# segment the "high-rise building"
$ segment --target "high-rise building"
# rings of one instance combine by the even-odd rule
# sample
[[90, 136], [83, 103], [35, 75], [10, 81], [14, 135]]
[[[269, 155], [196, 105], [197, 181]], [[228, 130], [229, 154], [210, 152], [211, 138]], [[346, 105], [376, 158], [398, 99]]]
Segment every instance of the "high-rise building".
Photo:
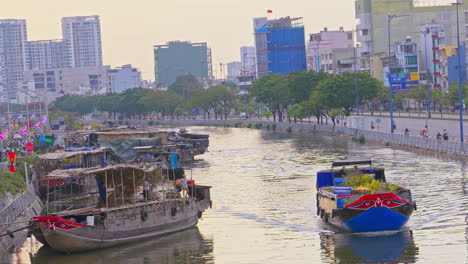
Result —
[[166, 87], [176, 80], [176, 76], [190, 73], [198, 78], [204, 83], [211, 79], [212, 73], [211, 50], [207, 47], [207, 43], [192, 43], [185, 41], [173, 41], [168, 43], [165, 45], [154, 45], [155, 71], [155, 83], [156, 87]]
[[26, 43], [27, 39], [26, 20], [22, 19], [1, 19], [0, 22], [0, 101], [5, 102], [8, 100], [15, 100], [17, 96], [17, 91], [22, 85], [23, 72], [27, 68], [26, 57]]
[[[418, 39], [420, 34], [419, 32], [421, 27], [429, 23], [443, 25], [445, 34], [445, 39], [446, 45], [457, 45], [457, 38], [456, 8], [445, 1], [423, 1], [419, 0], [399, 1], [365, 0], [355, 0], [355, 16], [358, 21], [356, 28], [357, 32], [357, 40], [360, 44], [358, 51], [358, 57], [364, 58], [365, 57], [377, 53], [388, 51], [389, 15], [393, 15], [398, 16], [391, 19], [390, 26], [391, 48], [397, 40], [402, 40], [409, 36], [413, 39]], [[462, 11], [468, 9], [468, 1], [461, 1], [459, 22], [461, 39], [466, 39], [468, 31], [468, 24], [464, 23], [468, 20], [468, 12]]]
[[290, 16], [277, 19], [269, 20], [265, 17], [254, 19], [254, 29], [255, 43], [257, 55], [257, 77], [261, 77], [270, 73], [287, 74], [296, 70], [307, 70], [305, 49], [304, 28], [301, 18], [291, 18]]
[[241, 75], [242, 70], [242, 66], [241, 62], [239, 62], [233, 61], [235, 62], [231, 62], [227, 63], [227, 80], [237, 80], [237, 77]]
[[[330, 69], [323, 68], [322, 62], [320, 58], [326, 53], [325, 50], [330, 51], [336, 49], [345, 49], [352, 50], [354, 44], [353, 35], [353, 31], [344, 31], [342, 27], [336, 31], [330, 31], [325, 27], [324, 30], [317, 33], [310, 34], [307, 50], [308, 51], [307, 58], [307, 70], [319, 71], [324, 70], [326, 71]], [[351, 57], [353, 56], [351, 53]]]
[[62, 35], [66, 46], [67, 54], [68, 67], [83, 67], [102, 66], [103, 64], [102, 56], [101, 33], [99, 16], [78, 16], [76, 17], [66, 17], [62, 18]]
[[248, 46], [244, 46], [240, 48], [240, 54], [242, 69], [241, 73], [245, 75], [251, 75], [255, 76], [256, 72], [256, 51], [255, 47]]
[[110, 69], [108, 74], [110, 83], [110, 91], [118, 93], [122, 92], [128, 89], [142, 87], [141, 82], [141, 73], [138, 69], [134, 68], [129, 64], [114, 69]]
[[29, 70], [38, 69], [45, 69], [62, 68], [67, 66], [66, 53], [66, 49], [65, 44], [63, 40], [41, 40], [37, 41], [28, 41], [26, 44], [27, 61], [27, 65]]

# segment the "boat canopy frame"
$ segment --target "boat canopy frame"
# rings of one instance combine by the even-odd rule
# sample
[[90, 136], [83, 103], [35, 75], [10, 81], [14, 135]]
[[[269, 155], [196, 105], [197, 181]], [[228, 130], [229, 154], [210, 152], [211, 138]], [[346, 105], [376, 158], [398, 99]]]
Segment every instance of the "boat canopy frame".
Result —
[[335, 167], [345, 166], [354, 165], [368, 165], [372, 166], [372, 160], [338, 160], [332, 162], [332, 168]]

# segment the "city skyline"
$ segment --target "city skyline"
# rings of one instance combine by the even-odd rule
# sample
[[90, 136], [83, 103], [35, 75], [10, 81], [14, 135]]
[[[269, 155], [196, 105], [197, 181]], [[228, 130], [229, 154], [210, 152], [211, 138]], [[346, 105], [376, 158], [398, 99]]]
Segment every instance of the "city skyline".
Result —
[[[103, 64], [115, 66], [127, 64], [131, 64], [141, 69], [143, 78], [154, 80], [154, 67], [152, 47], [176, 40], [196, 42], [206, 42], [212, 50], [213, 60], [213, 73], [219, 75], [219, 63], [226, 63], [240, 60], [239, 50], [240, 46], [254, 46], [252, 18], [257, 17], [267, 16], [267, 9], [273, 10], [273, 14], [268, 14], [268, 18], [277, 18], [285, 16], [300, 16], [304, 17], [305, 32], [306, 36], [327, 27], [331, 29], [338, 29], [341, 25], [346, 29], [354, 28], [354, 1], [350, 0], [345, 3], [336, 3], [324, 4], [319, 1], [307, 1], [299, 0], [293, 5], [287, 4], [280, 1], [266, 1], [262, 0], [253, 2], [241, 1], [222, 1], [204, 0], [195, 2], [180, 0], [169, 3], [160, 1], [155, 2], [143, 1], [136, 6], [134, 2], [112, 1], [95, 1], [85, 0], [78, 3], [70, 3], [54, 0], [47, 0], [40, 2], [30, 2], [28, 8], [24, 8], [24, 3], [6, 3], [0, 11], [0, 18], [26, 19], [28, 39], [30, 41], [52, 39], [57, 39], [61, 37], [61, 28], [60, 21], [62, 17], [99, 15], [101, 22]], [[321, 12], [316, 12], [319, 6]], [[224, 74], [227, 69], [224, 65]]]

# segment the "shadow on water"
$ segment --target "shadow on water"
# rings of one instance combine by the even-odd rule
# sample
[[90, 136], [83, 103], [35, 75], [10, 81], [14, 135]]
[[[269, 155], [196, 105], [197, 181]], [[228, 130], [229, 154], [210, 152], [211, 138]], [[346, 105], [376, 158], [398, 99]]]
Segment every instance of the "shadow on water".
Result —
[[70, 255], [56, 252], [49, 248], [44, 246], [40, 248], [36, 255], [31, 257], [31, 263], [36, 264], [60, 264], [65, 263], [69, 264], [96, 263], [190, 263], [213, 263], [213, 243], [212, 239], [203, 237], [197, 228], [191, 228], [183, 231], [145, 241], [141, 241], [133, 243], [101, 250], [94, 251]]
[[414, 263], [418, 260], [419, 249], [415, 244], [411, 229], [404, 231], [383, 235], [361, 235], [363, 234], [337, 233], [333, 234], [329, 233], [320, 233], [320, 244], [322, 252], [322, 258], [325, 263], [345, 263], [349, 264], [366, 263]]

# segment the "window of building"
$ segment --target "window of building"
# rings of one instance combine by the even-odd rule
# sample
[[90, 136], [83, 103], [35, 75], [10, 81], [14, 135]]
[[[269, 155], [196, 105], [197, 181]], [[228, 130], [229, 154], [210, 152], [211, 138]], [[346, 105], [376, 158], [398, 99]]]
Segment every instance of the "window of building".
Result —
[[417, 56], [410, 56], [406, 57], [406, 65], [416, 65], [417, 63]]
[[354, 39], [353, 38], [353, 33], [352, 32], [348, 32], [347, 35], [348, 40]]
[[363, 36], [367, 36], [368, 34], [368, 29], [362, 29], [361, 31]]

